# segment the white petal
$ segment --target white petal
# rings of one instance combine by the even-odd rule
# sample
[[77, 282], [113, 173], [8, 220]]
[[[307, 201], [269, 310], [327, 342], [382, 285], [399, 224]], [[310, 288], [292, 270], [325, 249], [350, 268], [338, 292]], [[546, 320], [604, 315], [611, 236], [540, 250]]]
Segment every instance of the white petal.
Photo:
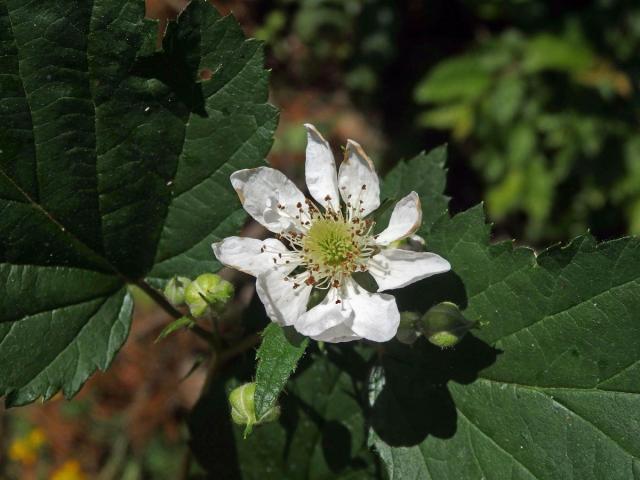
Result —
[[376, 243], [380, 245], [387, 245], [393, 242], [407, 237], [414, 233], [419, 227], [422, 221], [422, 214], [419, 196], [416, 192], [412, 192], [397, 202], [391, 215], [388, 227], [379, 234], [376, 238]]
[[273, 321], [281, 325], [293, 325], [306, 311], [307, 305], [312, 288], [304, 283], [294, 290], [292, 281], [286, 281], [282, 272], [273, 270], [261, 274], [257, 277], [256, 286], [256, 290], [259, 297], [263, 303], [268, 316]]
[[[219, 261], [227, 266], [251, 275], [256, 276], [267, 271], [283, 268], [284, 274], [288, 273], [295, 268], [296, 264], [292, 261], [288, 264], [284, 264], [283, 258], [288, 258], [291, 254], [287, 248], [279, 241], [272, 238], [264, 240], [260, 240], [246, 237], [240, 237], [234, 236], [226, 238], [219, 242], [212, 244], [214, 254]], [[283, 257], [277, 256], [279, 252]]]
[[368, 265], [369, 271], [376, 281], [379, 287], [378, 291], [400, 288], [433, 275], [449, 271], [451, 267], [448, 261], [436, 254], [428, 252], [417, 252], [406, 250], [389, 248], [383, 250], [378, 254], [372, 257]]
[[335, 343], [359, 339], [349, 326], [353, 317], [353, 311], [341, 302], [336, 304], [338, 297], [335, 289], [331, 289], [321, 303], [317, 305], [304, 314], [294, 325], [297, 331], [304, 335], [319, 341]]
[[311, 338], [315, 340], [330, 343], [342, 343], [361, 339], [362, 338], [354, 333], [346, 324], [342, 323], [330, 328], [319, 334]]
[[365, 290], [350, 279], [345, 283], [345, 292], [342, 298], [343, 303], [353, 310], [354, 315], [351, 328], [355, 334], [372, 341], [379, 342], [385, 342], [394, 337], [397, 332], [400, 320], [400, 314], [394, 297], [387, 294], [373, 294]]
[[341, 195], [345, 203], [350, 203], [358, 212], [359, 216], [364, 216], [377, 209], [380, 204], [379, 193], [380, 195], [379, 180], [372, 162], [358, 143], [348, 139], [344, 160], [340, 166], [338, 181]]
[[[297, 230], [295, 216], [299, 214], [297, 204], [306, 209], [305, 197], [295, 184], [279, 171], [265, 166], [253, 169], [247, 169], [234, 172], [231, 176], [231, 182], [238, 195], [245, 210], [257, 221], [274, 233], [280, 233], [284, 231], [293, 229]], [[278, 207], [284, 205], [284, 210]]]
[[312, 124], [305, 124], [308, 136], [306, 152], [305, 171], [306, 183], [311, 195], [320, 205], [325, 206], [328, 204], [337, 212], [340, 206], [340, 200], [337, 181], [337, 170], [333, 154], [328, 143]]

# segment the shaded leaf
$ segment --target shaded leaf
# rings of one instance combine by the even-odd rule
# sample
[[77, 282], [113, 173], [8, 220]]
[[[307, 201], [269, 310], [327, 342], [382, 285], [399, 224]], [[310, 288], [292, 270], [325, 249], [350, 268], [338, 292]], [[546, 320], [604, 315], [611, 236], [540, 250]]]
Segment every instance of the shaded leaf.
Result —
[[[4, 367], [0, 371], [0, 394], [6, 394], [8, 404], [22, 404], [41, 396], [48, 399], [61, 387], [67, 397], [73, 395], [96, 368], [105, 368], [125, 340], [129, 328], [131, 303], [123, 287], [148, 275], [165, 280], [176, 273], [191, 276], [220, 268], [210, 251], [210, 242], [234, 233], [245, 217], [227, 179], [233, 170], [260, 165], [270, 146], [278, 112], [267, 103], [267, 76], [260, 42], [246, 40], [233, 17], [222, 17], [205, 1], [195, 0], [168, 32], [161, 52], [155, 52], [157, 23], [144, 20], [143, 0], [27, 2], [1, 0], [0, 7], [0, 178], [0, 269], [4, 296], [0, 313], [0, 354]], [[211, 69], [210, 79], [199, 81], [201, 71]]]
[[243, 366], [236, 364], [235, 372], [239, 378], [225, 378], [212, 386], [194, 409], [190, 420], [191, 444], [195, 457], [208, 473], [208, 478], [273, 480], [340, 479], [356, 479], [369, 480], [379, 478], [373, 455], [366, 446], [366, 429], [363, 415], [364, 389], [370, 353], [350, 348], [329, 348], [327, 354], [313, 352], [304, 358], [288, 385], [286, 394], [281, 399], [282, 412], [279, 421], [258, 426], [246, 440], [242, 438], [244, 427], [231, 424], [227, 396], [231, 390], [250, 378], [253, 370], [253, 362], [249, 355]]

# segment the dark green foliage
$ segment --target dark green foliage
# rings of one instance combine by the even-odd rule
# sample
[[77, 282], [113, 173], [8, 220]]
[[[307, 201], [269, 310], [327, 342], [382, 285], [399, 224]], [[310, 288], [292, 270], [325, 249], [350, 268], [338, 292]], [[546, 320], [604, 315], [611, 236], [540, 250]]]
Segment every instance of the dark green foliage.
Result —
[[640, 391], [635, 380], [640, 359], [638, 312], [640, 308], [640, 241], [629, 237], [598, 245], [588, 236], [578, 238], [565, 247], [554, 247], [536, 256], [531, 249], [516, 248], [510, 243], [489, 245], [489, 231], [481, 206], [437, 223], [428, 238], [430, 249], [446, 257], [453, 265], [453, 274], [459, 277], [460, 292], [444, 279], [429, 285], [446, 297], [457, 296], [466, 305], [465, 316], [486, 325], [452, 350], [440, 352], [422, 341], [413, 348], [393, 345], [382, 360], [382, 369], [371, 378], [374, 395], [372, 440], [387, 465], [391, 478], [507, 478], [566, 479], [632, 478], [639, 473], [640, 444], [633, 434], [640, 424]]
[[[276, 109], [267, 104], [267, 75], [259, 42], [245, 40], [233, 17], [223, 18], [203, 1], [194, 1], [167, 34], [163, 51], [155, 52], [156, 23], [144, 20], [143, 0], [27, 2], [2, 0], [0, 4], [0, 123], [0, 275], [3, 294], [0, 316], [0, 394], [6, 394], [8, 404], [23, 404], [42, 396], [48, 399], [61, 388], [67, 397], [73, 395], [96, 368], [106, 368], [128, 335], [132, 303], [123, 286], [147, 275], [163, 279], [179, 273], [190, 276], [220, 268], [210, 251], [211, 242], [235, 232], [244, 217], [227, 178], [236, 169], [259, 165], [270, 147], [277, 119]], [[211, 70], [211, 80], [201, 80], [200, 71]]]
[[630, 54], [640, 46], [639, 9], [623, 2], [595, 1], [583, 6], [542, 2], [476, 2], [469, 0], [467, 14], [478, 16], [476, 30], [486, 32], [464, 46], [464, 52], [446, 57], [432, 67], [415, 88], [415, 100], [424, 108], [417, 121], [425, 127], [449, 131], [457, 153], [464, 156], [466, 164], [477, 171], [484, 186], [488, 212], [492, 220], [500, 221], [513, 236], [522, 229], [520, 236], [541, 244], [577, 235], [589, 228], [601, 235], [613, 237], [624, 231], [640, 232], [640, 138], [637, 133], [638, 101], [634, 79], [639, 65], [636, 55]]
[[366, 378], [371, 355], [368, 351], [347, 346], [336, 348], [330, 345], [324, 353], [316, 351], [305, 356], [288, 385], [286, 393], [280, 398], [282, 413], [278, 421], [255, 427], [247, 439], [243, 441], [243, 427], [233, 425], [230, 420], [227, 396], [232, 389], [251, 376], [254, 368], [254, 361], [249, 354], [243, 363], [238, 362], [231, 373], [242, 380], [226, 377], [213, 385], [194, 409], [190, 421], [191, 443], [196, 459], [208, 473], [208, 478], [256, 480], [357, 479], [368, 480], [378, 478], [376, 462], [373, 454], [366, 446], [367, 432], [363, 412], [366, 402]]

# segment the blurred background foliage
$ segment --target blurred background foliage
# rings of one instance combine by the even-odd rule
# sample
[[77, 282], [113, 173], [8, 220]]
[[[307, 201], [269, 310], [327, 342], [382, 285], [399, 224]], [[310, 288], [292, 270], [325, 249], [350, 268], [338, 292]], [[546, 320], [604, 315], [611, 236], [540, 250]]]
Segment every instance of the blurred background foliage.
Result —
[[[281, 121], [269, 162], [295, 178], [302, 179], [306, 138], [302, 122], [314, 122], [335, 146], [337, 155], [347, 137], [360, 141], [383, 173], [403, 158], [448, 142], [450, 151], [448, 192], [455, 212], [485, 201], [498, 238], [514, 238], [540, 248], [590, 229], [600, 240], [640, 231], [640, 149], [638, 75], [640, 68], [640, 4], [623, 0], [396, 0], [213, 0], [213, 4], [225, 13], [233, 12], [247, 34], [266, 42], [268, 66], [272, 69], [272, 102], [281, 109]], [[132, 335], [107, 374], [96, 375], [71, 404], [58, 398], [46, 404], [17, 409], [0, 421], [0, 479], [176, 479], [184, 468], [186, 432], [182, 421], [197, 399], [206, 375], [200, 364], [207, 347], [185, 335], [176, 335], [158, 344], [152, 343], [169, 319], [139, 300]], [[146, 0], [150, 17], [172, 19], [187, 0]], [[238, 286], [242, 299], [253, 298], [253, 282]], [[246, 361], [253, 365], [253, 352], [248, 352]]]
[[[589, 229], [600, 239], [640, 232], [640, 133], [637, 129], [638, 98], [637, 94], [638, 48], [640, 44], [640, 6], [631, 2], [606, 0], [551, 2], [527, 0], [486, 1], [474, 0], [389, 1], [385, 0], [275, 0], [248, 2], [243, 11], [250, 20], [242, 25], [256, 25], [252, 33], [267, 43], [276, 101], [284, 109], [281, 130], [274, 153], [302, 151], [305, 141], [296, 122], [300, 116], [313, 121], [325, 119], [324, 129], [334, 129], [336, 141], [347, 131], [373, 146], [387, 169], [402, 157], [447, 141], [450, 145], [452, 177], [449, 189], [456, 211], [483, 200], [500, 234], [540, 246], [571, 237]], [[327, 101], [323, 115], [313, 104], [323, 97]], [[288, 107], [302, 96], [307, 100], [292, 111]]]

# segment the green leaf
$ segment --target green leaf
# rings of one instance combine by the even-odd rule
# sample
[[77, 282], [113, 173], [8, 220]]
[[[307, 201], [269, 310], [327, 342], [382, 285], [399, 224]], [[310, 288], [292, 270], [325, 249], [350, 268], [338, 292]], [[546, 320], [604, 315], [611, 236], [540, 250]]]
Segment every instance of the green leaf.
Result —
[[183, 316], [175, 320], [170, 323], [165, 327], [163, 329], [154, 342], [157, 342], [165, 338], [175, 332], [181, 329], [186, 328], [190, 328], [195, 324], [194, 320], [187, 316]]
[[453, 101], [460, 102], [473, 102], [486, 92], [491, 84], [493, 69], [477, 55], [465, 55], [446, 60], [438, 64], [416, 88], [414, 97], [418, 103], [445, 103]]
[[[462, 292], [448, 291], [448, 295], [459, 296], [467, 318], [484, 322], [485, 326], [450, 352], [435, 353], [423, 341], [413, 350], [399, 347], [392, 349], [383, 361], [384, 376], [372, 382], [374, 426], [371, 438], [385, 463], [391, 478], [432, 478], [625, 479], [640, 475], [640, 444], [633, 433], [640, 427], [640, 388], [636, 380], [640, 367], [640, 327], [636, 313], [640, 308], [640, 241], [633, 237], [597, 244], [591, 236], [581, 236], [566, 246], [550, 248], [538, 255], [528, 248], [515, 248], [510, 241], [492, 246], [482, 207], [476, 207], [451, 219], [443, 218], [435, 225], [428, 239], [430, 248], [450, 261]], [[383, 410], [397, 413], [391, 417], [377, 416]], [[429, 289], [438, 289], [444, 285], [430, 284]], [[416, 399], [430, 399], [421, 404]]]
[[594, 61], [594, 54], [586, 42], [581, 39], [573, 39], [544, 33], [534, 36], [528, 41], [524, 55], [523, 68], [529, 72], [537, 72], [547, 70], [565, 71], [570, 73], [583, 71], [592, 65]]
[[366, 446], [366, 426], [362, 411], [366, 400], [365, 383], [370, 353], [347, 346], [339, 348], [328, 346], [326, 355], [315, 351], [304, 358], [288, 385], [287, 392], [281, 399], [281, 415], [279, 421], [253, 427], [253, 433], [243, 441], [243, 427], [231, 423], [227, 397], [231, 390], [251, 377], [254, 365], [249, 355], [241, 366], [236, 361], [235, 372], [236, 378], [223, 378], [213, 384], [193, 410], [189, 422], [192, 450], [197, 461], [208, 473], [207, 478], [258, 480], [356, 479], [371, 480], [378, 478], [373, 454]]
[[220, 268], [210, 251], [211, 242], [234, 233], [245, 217], [227, 178], [233, 170], [260, 165], [270, 147], [278, 112], [267, 103], [268, 74], [264, 69], [261, 43], [245, 39], [233, 17], [223, 17], [203, 0], [194, 1], [167, 32], [163, 51], [156, 52], [157, 23], [144, 19], [144, 0], [27, 2], [0, 0], [0, 218], [0, 267], [3, 295], [0, 317], [0, 391], [12, 405], [52, 396], [60, 387], [67, 396], [73, 395], [96, 368], [105, 368], [124, 341], [129, 327], [131, 302], [123, 287], [148, 275], [163, 280], [180, 273], [191, 277]]
[[[447, 152], [446, 146], [441, 146], [427, 153], [423, 152], [410, 160], [399, 162], [388, 174], [385, 178], [381, 190], [381, 197], [391, 199], [398, 200], [413, 190], [420, 196], [423, 215], [422, 225], [418, 233], [422, 235], [426, 235], [436, 220], [446, 213], [448, 207], [449, 197], [444, 194], [446, 183], [446, 169], [444, 168]], [[390, 208], [379, 222], [381, 230], [385, 228], [393, 208]]]
[[263, 333], [263, 339], [257, 354], [256, 387], [254, 399], [257, 419], [261, 417], [274, 406], [279, 395], [285, 386], [290, 375], [294, 372], [299, 360], [303, 355], [308, 345], [308, 338], [300, 336], [294, 331], [280, 327], [272, 322]]
[[467, 137], [471, 132], [474, 125], [474, 111], [466, 104], [448, 104], [448, 105], [432, 108], [421, 114], [418, 118], [418, 124], [422, 126], [438, 129], [451, 129], [455, 140], [461, 140]]
[[1, 393], [7, 395], [6, 404], [13, 405], [31, 402], [41, 396], [48, 399], [61, 389], [66, 396], [74, 395], [96, 368], [106, 369], [128, 335], [133, 302], [125, 289], [114, 276], [74, 268], [0, 264], [0, 283], [6, 288], [0, 301], [0, 365]]

